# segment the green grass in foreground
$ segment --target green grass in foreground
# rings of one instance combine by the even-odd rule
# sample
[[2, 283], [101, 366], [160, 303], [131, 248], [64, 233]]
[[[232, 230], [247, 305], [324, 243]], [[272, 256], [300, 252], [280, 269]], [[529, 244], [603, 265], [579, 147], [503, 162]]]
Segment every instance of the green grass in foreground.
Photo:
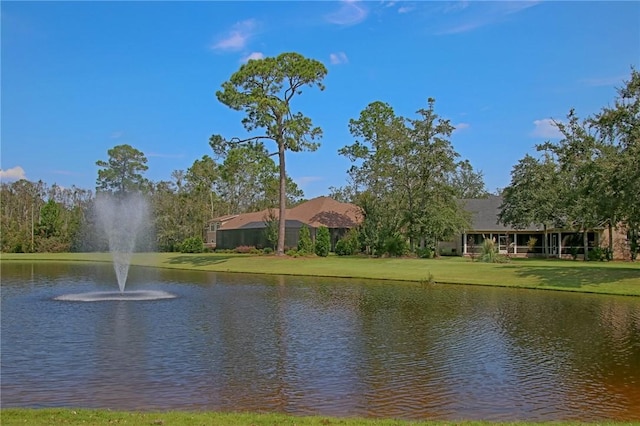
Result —
[[[422, 282], [432, 277], [437, 284], [465, 284], [486, 285], [640, 296], [640, 262], [590, 262], [550, 259], [513, 259], [510, 263], [498, 264], [474, 262], [467, 258], [455, 257], [445, 257], [436, 259], [341, 257], [336, 256], [296, 258], [287, 257], [228, 254], [137, 253], [132, 258], [132, 265], [152, 267], [209, 271], [356, 278]], [[2, 262], [11, 261], [71, 261], [112, 262], [109, 253], [3, 254], [0, 258]]]
[[[122, 412], [105, 410], [67, 409], [2, 409], [0, 413], [0, 420], [3, 426], [24, 425], [111, 425], [115, 424], [138, 425], [168, 425], [172, 426], [193, 425], [221, 426], [248, 425], [296, 425], [300, 426], [333, 425], [369, 425], [373, 426], [410, 425], [489, 425], [489, 422], [445, 421], [431, 421], [417, 422], [389, 419], [338, 418], [326, 417], [300, 417], [278, 414], [232, 413], [200, 412]], [[540, 423], [526, 422], [509, 422], [499, 424], [508, 425], [534, 425]], [[570, 422], [553, 422], [557, 425], [577, 425], [588, 423]], [[620, 425], [625, 423], [605, 422], [587, 424], [594, 425]]]

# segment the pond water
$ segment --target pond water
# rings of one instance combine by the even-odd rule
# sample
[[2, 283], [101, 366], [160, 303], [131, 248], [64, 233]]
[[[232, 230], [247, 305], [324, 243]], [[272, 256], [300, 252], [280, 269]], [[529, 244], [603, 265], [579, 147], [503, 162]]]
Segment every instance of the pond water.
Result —
[[640, 420], [640, 298], [481, 287], [175, 271], [132, 267], [126, 290], [167, 292], [177, 298], [151, 301], [119, 300], [88, 302], [53, 300], [61, 295], [118, 289], [112, 267], [106, 264], [6, 263], [1, 264], [1, 407], [75, 407], [132, 410], [203, 410], [281, 412], [299, 415], [355, 416], [453, 420], [478, 419], [495, 421], [524, 420]]

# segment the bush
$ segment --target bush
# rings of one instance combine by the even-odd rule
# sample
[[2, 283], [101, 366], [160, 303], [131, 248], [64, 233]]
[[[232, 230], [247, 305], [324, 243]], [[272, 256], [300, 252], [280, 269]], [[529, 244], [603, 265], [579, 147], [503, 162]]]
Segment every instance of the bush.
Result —
[[604, 261], [608, 259], [608, 249], [606, 249], [599, 247], [594, 247], [588, 251], [587, 259], [590, 261]]
[[270, 247], [266, 247], [263, 249], [263, 253], [267, 255], [272, 254], [274, 250]]
[[315, 252], [317, 256], [325, 257], [329, 255], [331, 241], [330, 240], [330, 234], [328, 228], [325, 226], [321, 226], [317, 229], [315, 247]]
[[494, 241], [490, 239], [485, 239], [482, 244], [481, 251], [480, 260], [484, 262], [491, 263], [506, 263], [510, 262], [510, 258], [507, 256], [499, 254]]
[[180, 245], [180, 253], [202, 253], [204, 250], [204, 240], [200, 237], [189, 237], [183, 241]]
[[285, 254], [288, 256], [296, 258], [297, 257], [301, 255], [298, 250], [294, 249], [288, 249]]
[[335, 253], [341, 256], [345, 256], [357, 254], [359, 251], [359, 235], [357, 229], [351, 228], [341, 239], [337, 241], [335, 249]]
[[71, 245], [61, 237], [51, 236], [53, 237], [43, 238], [37, 241], [36, 251], [42, 253], [52, 253], [69, 252]]
[[434, 257], [434, 250], [430, 247], [426, 247], [422, 248], [417, 248], [416, 251], [416, 255], [420, 258], [425, 258], [429, 259]]
[[491, 263], [495, 263], [498, 255], [498, 252], [495, 246], [495, 242], [491, 239], [485, 238], [483, 242], [481, 247], [481, 251], [480, 260], [484, 262]]
[[345, 238], [338, 240], [335, 247], [335, 253], [340, 256], [346, 256], [354, 254], [349, 243]]
[[387, 238], [384, 243], [384, 252], [390, 256], [400, 257], [406, 254], [408, 250], [406, 239], [402, 235], [396, 234]]
[[239, 246], [234, 249], [235, 254], [236, 253], [241, 254], [257, 254], [257, 250], [255, 246]]
[[305, 255], [314, 253], [314, 245], [311, 239], [310, 231], [308, 227], [303, 225], [299, 232], [299, 237], [298, 241], [297, 250], [299, 255]]

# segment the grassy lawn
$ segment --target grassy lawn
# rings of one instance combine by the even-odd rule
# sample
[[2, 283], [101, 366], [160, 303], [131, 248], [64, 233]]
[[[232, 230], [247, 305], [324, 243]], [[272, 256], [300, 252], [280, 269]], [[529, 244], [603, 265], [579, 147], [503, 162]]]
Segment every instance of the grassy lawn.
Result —
[[[289, 425], [293, 426], [356, 425], [386, 426], [399, 425], [489, 425], [489, 422], [467, 422], [463, 421], [449, 422], [429, 421], [417, 422], [387, 419], [338, 418], [324, 417], [299, 417], [280, 414], [230, 413], [198, 412], [121, 412], [105, 410], [45, 409], [2, 409], [0, 413], [0, 420], [3, 426], [26, 425], [108, 425], [116, 424], [137, 425], [170, 425], [175, 426], [190, 425], [224, 426], [245, 425]], [[577, 425], [581, 424], [598, 425], [620, 425], [625, 423], [606, 422], [592, 423], [566, 422], [553, 422], [554, 425]], [[507, 422], [500, 425], [538, 425], [541, 423], [525, 422]]]
[[[152, 267], [211, 271], [356, 278], [367, 278], [379, 280], [427, 281], [431, 278], [438, 284], [463, 284], [486, 285], [640, 296], [640, 262], [590, 262], [550, 259], [513, 259], [510, 263], [498, 264], [482, 263], [459, 257], [445, 257], [438, 259], [378, 258], [329, 256], [325, 258], [315, 257], [298, 258], [234, 254], [224, 254], [138, 253], [133, 256], [131, 264]], [[0, 258], [2, 262], [13, 261], [87, 261], [111, 262], [111, 256], [106, 253], [3, 254]]]

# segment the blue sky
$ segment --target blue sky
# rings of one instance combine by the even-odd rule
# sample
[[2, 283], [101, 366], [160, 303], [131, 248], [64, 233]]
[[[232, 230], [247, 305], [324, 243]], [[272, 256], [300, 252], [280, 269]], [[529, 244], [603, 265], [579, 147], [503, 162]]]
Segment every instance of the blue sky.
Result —
[[336, 151], [354, 141], [347, 126], [372, 101], [388, 102], [399, 115], [416, 119], [415, 111], [426, 106], [428, 97], [436, 98], [436, 112], [458, 128], [450, 138], [457, 152], [483, 173], [490, 192], [509, 184], [511, 167], [527, 153], [534, 153], [534, 145], [558, 136], [549, 119], [562, 120], [573, 106], [582, 118], [613, 102], [616, 91], [630, 75], [632, 65], [640, 69], [640, 2], [499, 2], [477, 1], [441, 2], [378, 1], [254, 2], [1, 2], [1, 178], [5, 182], [20, 178], [94, 190], [97, 173], [96, 160], [107, 160], [107, 149], [126, 143], [146, 153], [149, 169], [145, 176], [155, 181], [170, 179], [172, 170], [186, 170], [196, 159], [212, 154], [207, 141], [214, 132], [229, 137], [246, 135], [240, 123], [244, 113], [231, 110], [217, 101], [214, 93], [247, 59], [296, 52], [324, 63], [328, 69], [324, 91], [308, 88], [292, 104], [325, 131], [318, 152], [287, 154], [287, 171], [309, 198], [328, 194], [330, 186], [344, 186], [350, 162]]

